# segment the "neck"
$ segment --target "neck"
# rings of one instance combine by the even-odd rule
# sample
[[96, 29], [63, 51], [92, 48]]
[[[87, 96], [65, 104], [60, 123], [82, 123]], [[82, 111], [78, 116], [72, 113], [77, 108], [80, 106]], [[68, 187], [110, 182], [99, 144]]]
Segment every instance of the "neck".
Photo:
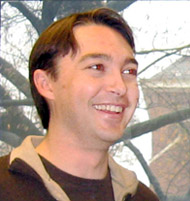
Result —
[[108, 167], [108, 155], [107, 153], [108, 149], [100, 149], [89, 146], [77, 141], [71, 140], [70, 135], [59, 136], [54, 134], [48, 133], [41, 144], [36, 148], [36, 151], [60, 169], [72, 175], [84, 178], [91, 179], [103, 179], [107, 175]]

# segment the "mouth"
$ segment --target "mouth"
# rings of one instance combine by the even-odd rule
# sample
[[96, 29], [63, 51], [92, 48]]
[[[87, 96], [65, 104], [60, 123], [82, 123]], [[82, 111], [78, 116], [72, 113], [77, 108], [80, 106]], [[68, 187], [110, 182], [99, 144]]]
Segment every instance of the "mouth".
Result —
[[117, 113], [122, 113], [124, 109], [124, 107], [116, 105], [109, 105], [103, 104], [101, 105], [95, 105], [93, 106], [96, 110], [108, 112]]

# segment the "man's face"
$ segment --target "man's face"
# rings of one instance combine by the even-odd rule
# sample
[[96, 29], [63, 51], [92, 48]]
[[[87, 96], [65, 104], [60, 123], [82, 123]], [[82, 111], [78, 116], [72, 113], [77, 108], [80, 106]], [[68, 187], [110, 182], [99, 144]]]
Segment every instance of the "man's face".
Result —
[[84, 143], [83, 145], [99, 143], [106, 143], [111, 144], [122, 137], [123, 132], [131, 118], [137, 105], [138, 97], [138, 89], [136, 77], [137, 71], [137, 64], [134, 58], [133, 51], [124, 38], [116, 31], [106, 26], [92, 24], [88, 25], [74, 27], [74, 34], [78, 43], [79, 47], [76, 55], [72, 56], [71, 53], [58, 60], [58, 78], [56, 81], [52, 81], [52, 86], [54, 97], [50, 105], [51, 109], [51, 120], [58, 129], [76, 138], [74, 139]]

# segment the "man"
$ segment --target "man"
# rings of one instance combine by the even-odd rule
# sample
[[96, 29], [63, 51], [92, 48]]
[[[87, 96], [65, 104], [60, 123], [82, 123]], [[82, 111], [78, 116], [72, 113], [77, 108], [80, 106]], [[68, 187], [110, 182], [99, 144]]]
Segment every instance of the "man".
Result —
[[24, 201], [28, 200], [35, 201], [51, 201], [55, 200], [64, 201], [131, 201], [157, 201], [158, 199], [149, 189], [137, 180], [133, 172], [126, 170], [115, 163], [108, 153], [109, 147], [122, 136], [124, 130], [133, 115], [138, 101], [137, 70], [138, 66], [134, 56], [135, 48], [131, 29], [121, 17], [115, 12], [106, 8], [102, 8], [84, 13], [75, 14], [55, 22], [42, 33], [35, 45], [30, 56], [29, 73], [32, 94], [44, 127], [47, 131], [45, 138], [31, 136], [24, 140], [21, 146], [17, 148], [8, 156], [1, 159], [1, 165], [0, 200], [7, 201]]

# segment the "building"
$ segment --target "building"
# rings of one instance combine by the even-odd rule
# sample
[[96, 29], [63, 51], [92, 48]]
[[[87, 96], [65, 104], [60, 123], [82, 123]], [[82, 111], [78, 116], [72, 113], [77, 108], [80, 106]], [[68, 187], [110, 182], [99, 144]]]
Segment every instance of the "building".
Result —
[[[152, 133], [153, 154], [150, 166], [158, 180], [164, 193], [168, 195], [183, 195], [187, 193], [190, 189], [190, 118], [188, 120], [174, 124], [168, 125], [157, 130]], [[183, 57], [168, 67], [161, 72], [157, 74], [150, 79], [144, 79], [140, 81], [148, 110], [149, 115], [151, 119], [169, 113], [179, 110], [190, 108], [190, 57]]]

